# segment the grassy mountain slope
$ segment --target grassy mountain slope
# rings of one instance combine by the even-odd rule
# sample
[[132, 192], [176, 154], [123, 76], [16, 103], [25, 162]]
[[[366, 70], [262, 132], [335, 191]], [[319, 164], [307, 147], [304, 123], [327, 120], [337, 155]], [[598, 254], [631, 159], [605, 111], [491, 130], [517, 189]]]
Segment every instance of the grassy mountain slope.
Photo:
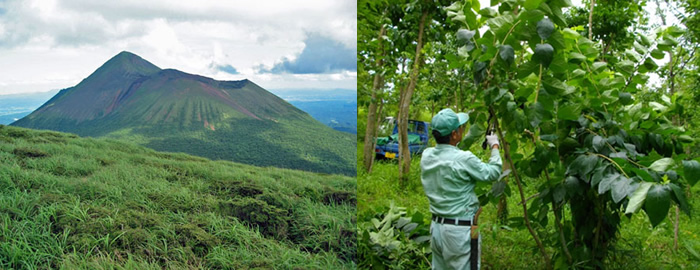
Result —
[[63, 90], [36, 111], [12, 124], [16, 126], [75, 133], [82, 136], [108, 137], [133, 141], [157, 150], [173, 152], [183, 152], [214, 159], [230, 160], [260, 166], [272, 166], [335, 174], [357, 175], [354, 167], [356, 140], [354, 136], [333, 130], [292, 105], [248, 80], [234, 81], [220, 81], [171, 69], [161, 69], [136, 55], [126, 52], [122, 52], [108, 61], [76, 86]]
[[0, 240], [0, 268], [136, 269], [189, 268], [233, 269], [265, 268], [330, 269], [353, 268], [355, 259], [356, 180], [346, 176], [329, 175], [275, 168], [262, 168], [225, 161], [213, 161], [189, 155], [165, 153], [111, 139], [80, 138], [71, 134], [27, 129], [0, 125]]

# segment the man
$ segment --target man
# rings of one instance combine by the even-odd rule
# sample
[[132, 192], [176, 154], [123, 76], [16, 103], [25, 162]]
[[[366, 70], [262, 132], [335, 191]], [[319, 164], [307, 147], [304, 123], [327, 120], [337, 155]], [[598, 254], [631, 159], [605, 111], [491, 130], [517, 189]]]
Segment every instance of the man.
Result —
[[[433, 129], [432, 133], [437, 143], [436, 147], [427, 148], [423, 153], [420, 164], [421, 168], [421, 181], [430, 203], [430, 210], [433, 216], [430, 229], [431, 235], [432, 263], [433, 269], [471, 269], [470, 257], [471, 253], [471, 227], [473, 218], [479, 208], [479, 202], [474, 190], [476, 181], [493, 181], [499, 178], [502, 168], [502, 163], [499, 151], [499, 143], [496, 135], [486, 136], [487, 142], [491, 149], [491, 156], [488, 163], [484, 163], [469, 151], [462, 151], [456, 147], [463, 137], [466, 129], [465, 124], [469, 118], [466, 113], [456, 113], [450, 109], [443, 109], [434, 116], [431, 123]], [[479, 263], [477, 258], [477, 268]]]

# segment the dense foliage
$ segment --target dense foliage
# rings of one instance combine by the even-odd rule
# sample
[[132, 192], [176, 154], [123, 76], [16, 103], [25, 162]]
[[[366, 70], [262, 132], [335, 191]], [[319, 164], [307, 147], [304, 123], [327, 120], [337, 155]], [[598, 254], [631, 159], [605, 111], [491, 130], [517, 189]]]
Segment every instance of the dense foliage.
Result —
[[[700, 178], [700, 164], [692, 152], [694, 141], [686, 121], [689, 93], [673, 87], [667, 89], [649, 89], [647, 83], [652, 73], [664, 73], [659, 60], [675, 53], [685, 31], [677, 26], [663, 27], [646, 32], [621, 36], [612, 30], [597, 36], [600, 40], [591, 40], [582, 35], [583, 27], [570, 25], [564, 12], [572, 4], [566, 0], [490, 1], [498, 7], [480, 7], [479, 1], [457, 1], [444, 9], [448, 19], [434, 23], [450, 25], [442, 34], [449, 38], [426, 45], [427, 62], [445, 77], [462, 81], [458, 87], [441, 83], [432, 72], [421, 73], [423, 79], [438, 82], [434, 88], [446, 88], [449, 98], [430, 97], [432, 102], [462, 110], [467, 108], [471, 111], [469, 135], [459, 146], [466, 149], [483, 138], [489, 118], [502, 141], [506, 178], [481, 195], [482, 204], [498, 202], [501, 196], [520, 196], [523, 217], [511, 221], [510, 225], [528, 229], [546, 268], [574, 266], [601, 268], [616, 246], [623, 218], [644, 212], [653, 227], [665, 220], [672, 205], [690, 216], [690, 206], [687, 199], [690, 189]], [[602, 20], [619, 20], [617, 31], [628, 31], [631, 19], [640, 14], [638, 5], [625, 2], [626, 7], [617, 12], [629, 12], [628, 16], [614, 17], [601, 9]], [[537, 186], [537, 194], [525, 194], [525, 185]], [[432, 104], [419, 103], [418, 110], [431, 108]], [[656, 92], [653, 99], [645, 98], [650, 91]], [[599, 21], [593, 28], [607, 29]], [[408, 7], [419, 7], [413, 1]], [[555, 230], [546, 230], [551, 223]], [[548, 247], [557, 248], [553, 254]]]
[[71, 134], [34, 130], [0, 125], [0, 240], [0, 269], [185, 269], [237, 269], [266, 268], [331, 269], [354, 268], [356, 263], [355, 204], [356, 181], [348, 177], [272, 168], [263, 168], [224, 161], [213, 161], [193, 156], [158, 152], [136, 145], [109, 139], [80, 138]]

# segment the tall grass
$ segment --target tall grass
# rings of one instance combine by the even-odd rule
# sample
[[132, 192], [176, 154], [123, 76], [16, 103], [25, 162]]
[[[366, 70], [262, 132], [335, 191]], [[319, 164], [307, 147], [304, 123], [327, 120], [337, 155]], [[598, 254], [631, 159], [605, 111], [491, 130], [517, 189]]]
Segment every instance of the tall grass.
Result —
[[355, 229], [356, 182], [354, 178], [266, 167], [257, 167], [223, 161], [213, 161], [189, 155], [157, 152], [146, 148], [113, 140], [82, 138], [68, 134], [0, 126], [0, 268], [31, 269], [63, 268], [68, 269], [156, 269], [169, 268], [239, 269], [262, 268], [291, 269], [339, 269], [355, 267]]

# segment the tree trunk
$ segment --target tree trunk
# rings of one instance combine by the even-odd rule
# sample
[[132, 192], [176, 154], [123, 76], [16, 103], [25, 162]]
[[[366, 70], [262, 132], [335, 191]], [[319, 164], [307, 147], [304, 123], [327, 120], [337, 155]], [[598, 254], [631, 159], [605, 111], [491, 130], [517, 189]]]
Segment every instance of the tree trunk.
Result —
[[[505, 226], [508, 222], [509, 213], [507, 201], [507, 197], [504, 193], [499, 200], [497, 207], [497, 218], [499, 223]], [[510, 169], [510, 164], [506, 161], [503, 165], [503, 170], [504, 172]], [[509, 184], [507, 178], [509, 177], [504, 177], [506, 178], [502, 180], [506, 183], [507, 186]]]
[[418, 38], [415, 57], [413, 62], [413, 66], [410, 72], [410, 77], [408, 86], [405, 92], [402, 92], [399, 110], [398, 126], [399, 136], [399, 175], [400, 185], [404, 187], [407, 182], [410, 169], [410, 155], [407, 130], [408, 126], [408, 117], [411, 99], [416, 86], [420, 67], [421, 67], [421, 51], [423, 44], [423, 36], [425, 24], [428, 14], [428, 10], [424, 8], [420, 21]]
[[[368, 111], [363, 153], [364, 153], [364, 164], [365, 170], [369, 173], [371, 170], [375, 154], [374, 150], [376, 142], [376, 140], [374, 136], [376, 128], [377, 112], [377, 92], [382, 91], [383, 80], [381, 71], [383, 63], [383, 61], [380, 57], [376, 62], [376, 67], [377, 69], [374, 78], [373, 86], [371, 92], [371, 97]], [[379, 49], [380, 55], [384, 55], [382, 39], [386, 31], [383, 25], [379, 32]]]
[[[673, 96], [675, 92], [675, 84], [674, 63], [673, 59], [674, 55], [672, 51], [670, 51], [669, 54], [669, 79], [670, 80], [669, 95]], [[678, 251], [679, 227], [679, 219], [680, 213], [678, 205], [676, 205], [675, 209], [674, 236], [674, 245], [673, 249]], [[674, 125], [679, 125], [679, 119], [678, 115], [672, 115], [672, 121]], [[657, 4], [658, 6], [658, 1]], [[665, 24], [665, 19], [664, 22]]]
[[588, 22], [589, 30], [589, 40], [592, 40], [593, 31], [592, 27], [593, 17], [593, 13], [595, 2], [595, 0], [591, 0], [590, 6], [589, 19], [589, 24]]
[[[383, 113], [384, 102], [380, 102], [379, 109], [378, 109], [374, 134], [373, 138], [377, 138], [379, 129], [379, 126], [381, 122], [381, 118]], [[368, 173], [371, 173], [375, 159], [376, 154], [373, 153], [371, 157], [371, 162], [369, 165]], [[376, 140], [374, 141], [375, 143], [373, 144], [376, 144]], [[373, 148], [372, 151], [374, 150]]]
[[674, 248], [673, 246], [674, 251], [677, 251], [678, 249], [678, 245], [679, 225], [679, 221], [680, 211], [678, 206], [676, 204], [675, 209], [675, 213], [674, 232]]
[[462, 101], [461, 103], [462, 97], [462, 90], [463, 84], [462, 80], [458, 80], [457, 91], [458, 95], [457, 93], [456, 107], [455, 110], [458, 112], [464, 111], [462, 109]]

